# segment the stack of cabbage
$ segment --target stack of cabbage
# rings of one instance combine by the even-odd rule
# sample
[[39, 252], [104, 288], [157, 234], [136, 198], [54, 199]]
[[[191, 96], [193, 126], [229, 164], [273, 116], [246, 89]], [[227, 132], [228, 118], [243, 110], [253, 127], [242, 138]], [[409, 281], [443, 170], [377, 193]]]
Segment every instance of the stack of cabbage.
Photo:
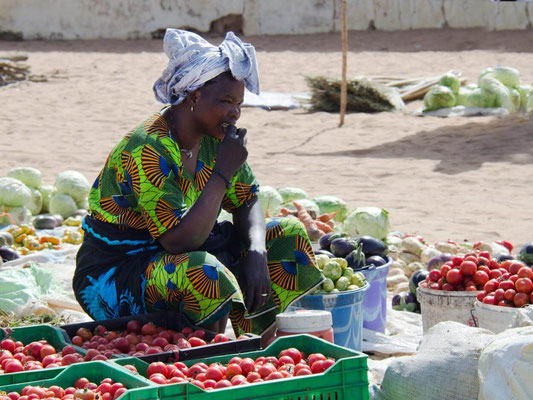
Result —
[[315, 294], [333, 294], [345, 291], [357, 290], [366, 284], [366, 277], [360, 272], [354, 272], [354, 270], [348, 266], [346, 259], [342, 258], [330, 258], [322, 253], [316, 256], [317, 265], [322, 271], [325, 277], [325, 279], [319, 287], [312, 292]]
[[502, 107], [510, 113], [514, 113], [520, 111], [528, 114], [533, 113], [533, 93], [531, 85], [521, 84], [519, 71], [509, 67], [491, 67], [483, 70], [479, 76], [477, 84], [470, 84], [462, 87], [457, 76], [452, 73], [445, 74], [441, 79], [438, 85], [434, 86], [425, 94], [424, 101], [425, 111], [430, 111], [442, 108], [447, 108], [460, 105], [465, 107], [494, 108]]
[[67, 218], [74, 214], [79, 209], [88, 209], [87, 198], [90, 189], [90, 185], [86, 178], [79, 172], [71, 170], [64, 171], [58, 174], [54, 185], [43, 185], [41, 172], [37, 169], [29, 167], [18, 167], [10, 170], [6, 177], [0, 178], [0, 213], [10, 214], [0, 217], [0, 226], [13, 223], [20, 224], [25, 224], [30, 222], [32, 215], [49, 212]]

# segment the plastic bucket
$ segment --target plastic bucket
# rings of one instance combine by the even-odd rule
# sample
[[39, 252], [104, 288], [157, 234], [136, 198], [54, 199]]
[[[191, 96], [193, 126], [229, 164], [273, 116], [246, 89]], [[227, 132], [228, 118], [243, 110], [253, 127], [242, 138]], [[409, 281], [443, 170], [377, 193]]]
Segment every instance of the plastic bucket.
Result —
[[[474, 303], [475, 311], [475, 315], [477, 319], [479, 328], [487, 329], [497, 334], [502, 332], [508, 328], [513, 322], [519, 309], [512, 307], [504, 307], [487, 304], [477, 301]], [[533, 307], [527, 307], [528, 313], [533, 313]]]
[[393, 261], [389, 256], [387, 263], [377, 268], [366, 269], [361, 271], [365, 276], [370, 286], [365, 296], [363, 304], [363, 328], [381, 332], [385, 332], [386, 320], [387, 296], [387, 281], [386, 281], [390, 266]]
[[417, 299], [420, 304], [423, 328], [423, 332], [425, 332], [437, 323], [445, 321], [455, 321], [470, 326], [476, 326], [472, 313], [478, 292], [479, 291], [444, 291], [418, 287], [417, 290]]
[[363, 301], [365, 297], [365, 293], [370, 288], [368, 283], [357, 290], [325, 295], [306, 295], [298, 300], [291, 306], [291, 310], [305, 309], [312, 310], [326, 310], [331, 312], [332, 318], [332, 324], [334, 335], [334, 343], [338, 345], [358, 351], [362, 350], [363, 307]]

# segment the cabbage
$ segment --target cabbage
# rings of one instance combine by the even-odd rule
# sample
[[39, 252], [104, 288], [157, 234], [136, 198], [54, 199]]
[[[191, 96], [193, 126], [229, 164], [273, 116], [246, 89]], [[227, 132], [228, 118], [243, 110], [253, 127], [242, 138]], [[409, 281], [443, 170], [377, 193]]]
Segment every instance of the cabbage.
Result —
[[259, 186], [258, 196], [261, 207], [265, 215], [274, 215], [279, 213], [283, 199], [276, 189], [270, 186]]
[[482, 86], [481, 82], [483, 78], [491, 78], [495, 79], [500, 82], [505, 86], [514, 87], [520, 85], [520, 76], [519, 71], [514, 68], [501, 66], [503, 67], [490, 67], [483, 70], [479, 76], [478, 80], [478, 84], [481, 88]]
[[42, 185], [42, 175], [40, 171], [34, 168], [28, 167], [16, 167], [8, 171], [7, 176], [14, 178], [19, 180], [27, 186], [30, 187], [36, 188]]
[[335, 289], [335, 283], [329, 278], [327, 278], [323, 281], [322, 285], [322, 289], [327, 292], [329, 292]]
[[334, 282], [336, 282], [342, 275], [342, 269], [340, 265], [336, 262], [332, 261], [329, 261], [329, 262], [325, 264], [322, 271], [325, 277], [330, 279]]
[[55, 183], [58, 192], [64, 194], [68, 195], [77, 202], [84, 202], [87, 198], [88, 194], [90, 190], [90, 185], [87, 179], [79, 172], [71, 170], [67, 170], [62, 172], [57, 175]]
[[495, 105], [496, 95], [482, 88], [478, 88], [471, 91], [467, 96], [464, 105], [467, 107], [471, 107], [490, 108]]
[[424, 104], [427, 110], [434, 110], [442, 108], [446, 108], [455, 106], [456, 102], [455, 96], [452, 90], [445, 86], [438, 85], [433, 87], [424, 95]]
[[36, 215], [40, 213], [42, 208], [42, 197], [41, 193], [37, 189], [30, 187], [29, 190], [31, 191], [32, 197], [29, 203], [26, 204], [26, 208], [30, 211], [32, 215]]
[[57, 192], [57, 190], [55, 186], [49, 185], [46, 185], [38, 187], [38, 189], [42, 196], [42, 212], [49, 212], [49, 202], [52, 195]]
[[528, 96], [526, 106], [526, 110], [525, 110], [527, 114], [533, 115], [533, 89]]
[[14, 207], [0, 206], [0, 213], [6, 213], [10, 215], [6, 215], [0, 216], [0, 226], [13, 224], [13, 222], [18, 225], [25, 224], [29, 224], [31, 220], [32, 215], [30, 211], [25, 207]]
[[319, 209], [319, 214], [338, 212], [334, 218], [335, 221], [343, 222], [348, 212], [347, 206], [345, 201], [337, 197], [333, 196], [321, 196], [313, 198], [313, 200], [317, 205]]
[[288, 202], [292, 202], [294, 200], [304, 199], [308, 199], [309, 197], [307, 193], [302, 189], [294, 187], [283, 187], [278, 189], [278, 193], [282, 196], [283, 200], [284, 203]]
[[50, 198], [49, 209], [50, 213], [54, 214], [58, 214], [65, 218], [69, 217], [77, 211], [77, 206], [73, 198], [67, 194], [61, 193], [56, 193]]
[[440, 85], [448, 87], [452, 90], [454, 94], [458, 93], [461, 86], [461, 84], [458, 78], [455, 74], [449, 72], [444, 75], [440, 78], [439, 85]]
[[475, 88], [465, 87], [461, 87], [456, 95], [456, 105], [465, 105], [466, 99], [469, 94], [474, 90], [477, 89], [477, 85]]
[[502, 107], [506, 109], [511, 113], [518, 111], [520, 107], [520, 96], [517, 90], [509, 88], [502, 83], [496, 79], [487, 75], [480, 79], [480, 87], [496, 95], [496, 99], [495, 104], [496, 107]]
[[335, 287], [341, 291], [345, 291], [351, 283], [350, 279], [344, 276], [341, 276], [336, 282]]
[[386, 239], [390, 229], [390, 225], [387, 211], [381, 208], [373, 207], [359, 207], [352, 211], [346, 218], [343, 225], [343, 230], [352, 236], [360, 236], [367, 235], [382, 240]]
[[514, 88], [519, 92], [520, 98], [520, 110], [521, 110], [525, 111], [527, 107], [527, 103], [528, 97], [532, 89], [530, 85], [519, 85]]
[[30, 189], [19, 180], [14, 178], [8, 177], [0, 178], [0, 205], [12, 207], [17, 207], [24, 206], [30, 202], [32, 197]]

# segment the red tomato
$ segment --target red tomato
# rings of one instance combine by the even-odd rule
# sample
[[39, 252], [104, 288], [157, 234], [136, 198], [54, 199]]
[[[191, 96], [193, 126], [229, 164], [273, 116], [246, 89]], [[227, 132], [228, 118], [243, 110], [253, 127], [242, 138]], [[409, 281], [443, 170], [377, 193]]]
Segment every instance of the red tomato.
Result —
[[477, 300], [482, 302], [484, 298], [484, 296], [485, 298], [487, 294], [485, 292], [481, 292], [479, 293], [478, 293], [476, 297], [477, 297]]
[[429, 272], [429, 276], [430, 280], [434, 282], [438, 282], [442, 277], [442, 275], [441, 271], [437, 269], [434, 269]]
[[509, 271], [512, 275], [516, 275], [522, 267], [526, 266], [523, 262], [516, 260], [512, 260], [512, 261], [509, 266]]
[[499, 278], [502, 274], [502, 272], [498, 269], [494, 269], [490, 271], [489, 274], [490, 279], [495, 279]]
[[496, 304], [494, 300], [494, 296], [490, 295], [488, 295], [484, 297], [482, 301], [486, 304], [494, 305]]
[[[294, 362], [294, 364], [298, 364], [302, 359], [302, 357], [301, 353], [298, 349], [294, 348], [290, 348], [283, 350], [280, 352], [280, 356], [289, 356]], [[431, 276], [431, 271], [430, 274]]]
[[461, 271], [456, 269], [452, 269], [446, 274], [446, 278], [447, 282], [455, 286], [462, 282], [463, 278], [463, 275]]
[[214, 385], [215, 390], [217, 388], [231, 387], [232, 385], [230, 381], [225, 379], [222, 380], [217, 382], [215, 386]]
[[489, 281], [489, 277], [488, 273], [482, 270], [479, 270], [475, 272], [473, 276], [473, 281], [478, 285], [484, 285]]
[[513, 301], [515, 307], [522, 307], [528, 304], [528, 302], [529, 296], [525, 293], [516, 293], [516, 294]]
[[208, 380], [213, 380], [216, 382], [220, 381], [224, 376], [224, 375], [221, 369], [217, 367], [209, 367], [205, 373], [205, 378]]
[[166, 364], [162, 362], [153, 362], [151, 363], [150, 363], [147, 369], [147, 373], [148, 377], [156, 373], [160, 373], [166, 377], [168, 378], [169, 376], [169, 372]]
[[494, 292], [494, 301], [497, 303], [504, 300], [504, 296], [505, 292], [503, 289], [499, 288]]
[[443, 265], [440, 270], [442, 276], [446, 276], [447, 272], [451, 269], [452, 269], [452, 267], [447, 265]]
[[453, 264], [453, 266], [458, 266], [464, 261], [463, 257], [457, 256], [455, 256], [451, 258], [451, 260]]
[[75, 399], [86, 400], [93, 400], [99, 398], [96, 393], [90, 390], [86, 389], [77, 389], [74, 394]]
[[230, 363], [226, 368], [226, 377], [231, 379], [233, 376], [238, 375], [242, 375], [242, 370], [238, 363]]
[[512, 288], [508, 289], [507, 289], [504, 294], [504, 299], [510, 302], [512, 302], [516, 293], [516, 291]]
[[504, 307], [511, 307], [513, 306], [504, 300], [502, 300], [496, 305]]
[[519, 270], [518, 275], [518, 277], [521, 278], [529, 278], [531, 281], [533, 278], [533, 270], [529, 267], [523, 267]]
[[515, 283], [509, 280], [505, 280], [500, 282], [499, 283], [499, 289], [503, 289], [505, 291], [509, 289], [514, 289], [515, 287]]
[[484, 286], [484, 289], [486, 293], [490, 293], [495, 291], [498, 287], [499, 286], [499, 282], [498, 281], [494, 279], [490, 279]]
[[528, 294], [532, 292], [533, 290], [533, 285], [532, 281], [528, 278], [520, 278], [516, 280], [515, 285], [515, 290], [518, 292]]
[[442, 290], [445, 291], [455, 291], [455, 287], [451, 284], [450, 283], [446, 283], [442, 285]]
[[261, 379], [261, 375], [257, 372], [250, 372], [247, 376], [247, 380], [249, 383], [253, 383], [255, 381], [259, 379]]

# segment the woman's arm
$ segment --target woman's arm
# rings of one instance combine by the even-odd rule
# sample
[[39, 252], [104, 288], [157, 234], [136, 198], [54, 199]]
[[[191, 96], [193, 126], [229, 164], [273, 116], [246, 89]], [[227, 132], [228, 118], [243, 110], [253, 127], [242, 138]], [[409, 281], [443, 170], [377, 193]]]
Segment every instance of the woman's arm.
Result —
[[271, 292], [269, 271], [267, 264], [267, 256], [265, 239], [266, 231], [264, 215], [256, 196], [249, 204], [242, 206], [235, 211], [233, 215], [234, 224], [241, 239], [245, 244], [248, 250], [247, 254], [243, 261], [239, 274], [240, 285], [243, 293], [246, 307], [249, 312], [254, 312], [264, 305], [269, 298]]

